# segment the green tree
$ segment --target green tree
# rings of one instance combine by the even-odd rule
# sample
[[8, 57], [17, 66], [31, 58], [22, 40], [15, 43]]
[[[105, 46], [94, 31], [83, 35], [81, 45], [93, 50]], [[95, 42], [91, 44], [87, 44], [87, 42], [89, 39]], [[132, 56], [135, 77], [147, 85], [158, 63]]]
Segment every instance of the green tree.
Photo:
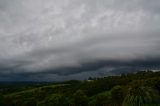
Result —
[[[47, 106], [68, 106], [68, 101], [64, 95], [60, 94], [53, 94], [53, 95], [46, 99], [44, 103], [41, 104], [45, 104]], [[39, 106], [41, 106], [40, 103]]]
[[113, 105], [116, 106], [121, 106], [122, 103], [124, 99], [125, 94], [123, 88], [120, 86], [116, 86], [112, 88], [111, 91], [111, 100]]
[[3, 104], [4, 102], [3, 96], [4, 95], [0, 94], [0, 106], [1, 106], [5, 105]]
[[36, 100], [36, 101], [40, 101], [44, 100], [46, 96], [46, 92], [42, 91], [44, 90], [38, 89], [34, 91], [33, 94], [33, 95]]
[[142, 86], [141, 87], [131, 88], [129, 88], [129, 91], [123, 102], [123, 106], [145, 106], [143, 105], [147, 106], [145, 105], [149, 106], [153, 106], [154, 102], [153, 104], [154, 96], [154, 92], [151, 88]]
[[37, 104], [37, 102], [35, 98], [30, 98], [25, 101], [24, 102], [23, 106], [36, 106]]
[[80, 90], [76, 91], [73, 95], [73, 105], [78, 106], [88, 106], [88, 98], [82, 90]]
[[107, 104], [111, 104], [110, 103], [111, 98], [107, 95], [102, 94], [97, 96], [95, 106], [106, 106]]

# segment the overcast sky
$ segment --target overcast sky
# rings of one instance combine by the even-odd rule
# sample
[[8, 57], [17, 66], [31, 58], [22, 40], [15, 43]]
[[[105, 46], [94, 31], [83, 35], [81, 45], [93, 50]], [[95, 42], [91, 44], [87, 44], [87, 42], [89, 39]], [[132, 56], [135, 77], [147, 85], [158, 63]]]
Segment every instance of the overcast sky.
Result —
[[46, 81], [51, 81], [75, 79], [83, 79], [92, 76], [100, 76], [113, 75], [119, 73], [138, 70], [142, 70], [148, 68], [160, 68], [160, 0], [0, 0], [0, 80], [4, 80], [21, 81], [25, 80]]

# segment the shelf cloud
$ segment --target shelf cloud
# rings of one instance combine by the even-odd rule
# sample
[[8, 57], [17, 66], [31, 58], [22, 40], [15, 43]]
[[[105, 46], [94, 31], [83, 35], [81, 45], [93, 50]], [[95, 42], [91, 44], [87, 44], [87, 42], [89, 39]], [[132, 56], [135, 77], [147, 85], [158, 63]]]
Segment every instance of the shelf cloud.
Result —
[[101, 76], [112, 75], [123, 72], [129, 72], [137, 70], [142, 70], [150, 68], [160, 68], [160, 0], [81, 0], [16, 0], [0, 0], [0, 80], [13, 80], [17, 81], [28, 80], [38, 80], [51, 81], [75, 79], [84, 79], [90, 76]]

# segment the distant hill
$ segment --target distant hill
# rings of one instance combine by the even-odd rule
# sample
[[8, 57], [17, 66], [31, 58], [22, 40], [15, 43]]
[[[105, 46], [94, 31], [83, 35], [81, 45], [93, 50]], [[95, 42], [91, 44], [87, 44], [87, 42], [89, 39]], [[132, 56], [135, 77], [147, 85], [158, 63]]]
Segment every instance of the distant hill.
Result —
[[83, 81], [73, 80], [62, 82], [53, 83], [51, 82], [13, 82], [0, 82], [1, 86], [7, 85], [11, 85], [9, 86], [1, 87], [0, 92], [0, 106], [160, 106], [160, 72], [158, 71], [152, 72], [154, 71], [140, 71], [136, 73], [132, 73], [122, 74], [118, 76], [111, 76], [100, 78], [91, 78], [91, 77], [87, 80]]

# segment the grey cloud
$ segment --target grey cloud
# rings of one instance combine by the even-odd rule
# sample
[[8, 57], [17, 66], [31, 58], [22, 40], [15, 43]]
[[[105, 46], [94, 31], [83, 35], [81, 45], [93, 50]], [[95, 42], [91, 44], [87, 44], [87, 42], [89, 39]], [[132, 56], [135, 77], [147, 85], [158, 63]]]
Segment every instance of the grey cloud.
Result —
[[150, 1], [152, 0], [130, 0], [132, 1], [124, 0], [81, 0], [77, 1], [73, 0], [61, 0], [63, 1], [55, 0], [26, 0], [0, 0], [0, 66], [0, 76], [4, 75], [8, 76], [8, 79], [16, 79], [20, 77], [20, 79], [27, 78], [33, 79], [39, 76], [44, 76], [45, 80], [49, 79], [60, 80], [76, 78], [84, 75], [86, 77], [93, 73], [99, 77], [99, 73], [103, 72], [101, 69], [105, 67], [114, 67], [116, 71], [112, 71], [114, 73], [109, 73], [107, 68], [105, 68], [108, 73], [109, 74], [119, 73], [117, 71], [122, 72], [121, 66], [124, 67], [131, 67], [123, 69], [130, 70], [135, 68], [133, 67], [138, 67], [140, 69], [145, 69], [143, 67], [159, 67], [160, 55], [160, 24], [160, 1], [158, 0]]

